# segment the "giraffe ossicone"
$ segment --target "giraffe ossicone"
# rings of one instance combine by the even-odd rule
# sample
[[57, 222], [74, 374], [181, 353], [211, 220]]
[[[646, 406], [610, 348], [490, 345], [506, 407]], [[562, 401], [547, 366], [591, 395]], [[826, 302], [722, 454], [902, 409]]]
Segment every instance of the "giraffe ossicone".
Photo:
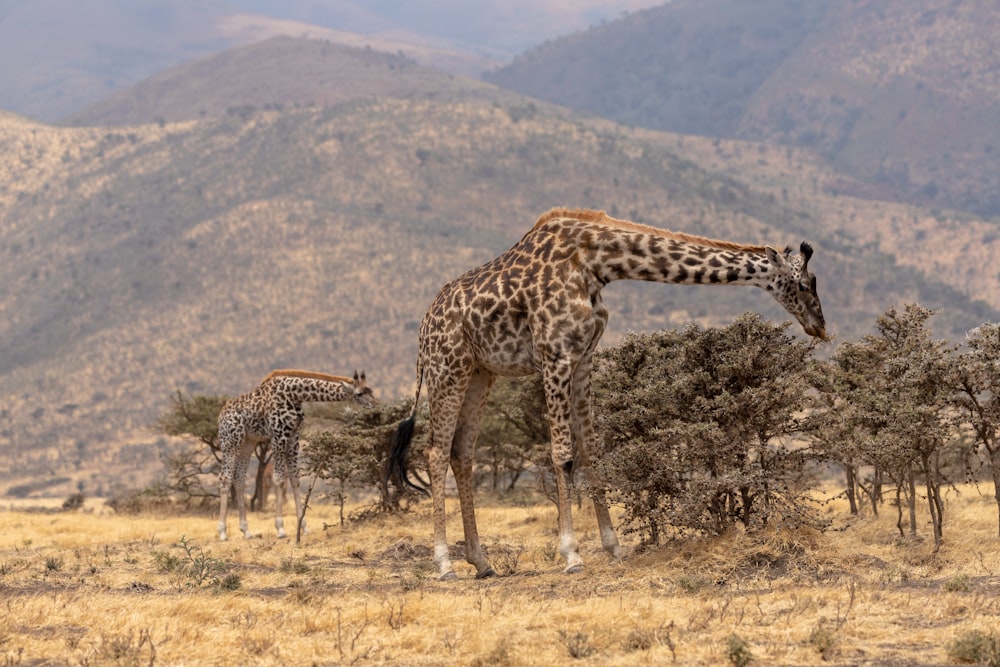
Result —
[[248, 528], [245, 503], [245, 480], [248, 463], [257, 443], [270, 441], [272, 454], [276, 512], [275, 525], [279, 539], [286, 537], [282, 513], [286, 481], [290, 487], [294, 498], [296, 523], [305, 528], [298, 481], [298, 444], [300, 431], [304, 418], [302, 403], [353, 400], [366, 407], [374, 407], [377, 402], [363, 372], [359, 375], [355, 370], [353, 378], [299, 370], [274, 370], [254, 389], [227, 402], [218, 415], [218, 444], [222, 454], [220, 474], [220, 512], [218, 526], [219, 540], [227, 540], [227, 516], [230, 487], [234, 491], [239, 512], [239, 527], [245, 538], [253, 537]]
[[[479, 541], [473, 498], [473, 455], [483, 408], [496, 377], [542, 373], [551, 433], [551, 458], [556, 473], [560, 552], [566, 560], [565, 572], [577, 572], [583, 568], [572, 526], [570, 487], [574, 459], [578, 460], [593, 489], [601, 488], [589, 464], [594, 440], [590, 398], [592, 357], [609, 317], [601, 298], [601, 289], [612, 280], [628, 279], [680, 284], [717, 284], [757, 286], [766, 290], [801, 324], [807, 335], [826, 340], [826, 328], [814, 276], [808, 269], [813, 247], [803, 241], [799, 251], [715, 240], [610, 218], [603, 211], [554, 209], [542, 215], [520, 241], [502, 255], [444, 285], [430, 306], [419, 329], [416, 394], [411, 414], [401, 422], [385, 474], [402, 486], [410, 485], [405, 466], [422, 385], [427, 385], [430, 414], [428, 456], [434, 529], [434, 559], [441, 579], [455, 578], [446, 540], [445, 485], [449, 464], [454, 473], [464, 527], [466, 559], [481, 577], [494, 574]], [[621, 559], [621, 550], [605, 497], [598, 491], [593, 500], [603, 547], [615, 559]]]

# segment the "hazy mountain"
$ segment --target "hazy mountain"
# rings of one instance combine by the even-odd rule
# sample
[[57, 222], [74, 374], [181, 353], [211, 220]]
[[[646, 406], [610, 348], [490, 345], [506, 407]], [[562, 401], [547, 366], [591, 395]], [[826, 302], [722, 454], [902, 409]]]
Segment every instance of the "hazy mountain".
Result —
[[288, 0], [278, 3], [271, 0], [231, 0], [232, 4], [255, 13], [361, 34], [382, 35], [413, 33], [502, 61], [507, 61], [515, 55], [549, 39], [582, 30], [605, 21], [617, 19], [624, 13], [660, 4], [664, 0], [577, 0], [570, 2], [547, 0], [505, 0], [501, 2], [454, 0], [411, 0], [404, 2], [389, 0]]
[[413, 0], [405, 3], [337, 0], [290, 0], [283, 2], [248, 0], [159, 0], [154, 3], [123, 0], [0, 0], [0, 107], [48, 122], [60, 120], [164, 69], [233, 47], [283, 35], [297, 37], [310, 36], [353, 47], [370, 47], [391, 53], [402, 53], [414, 61], [446, 72], [474, 76], [509, 59], [516, 53], [540, 41], [578, 30], [627, 10], [654, 4], [654, 0], [586, 0], [574, 3], [545, 0], [539, 2], [481, 1], [472, 4], [446, 0]]
[[323, 39], [275, 37], [170, 68], [119, 92], [67, 119], [65, 123], [73, 125], [121, 125], [215, 117], [229, 113], [245, 113], [254, 109], [276, 109], [315, 106], [332, 106], [352, 99], [378, 97], [489, 100], [516, 99], [517, 95], [471, 79], [450, 75], [418, 64], [408, 57], [367, 48], [346, 47]]
[[678, 0], [535, 48], [486, 79], [532, 96], [627, 123], [664, 130], [779, 142], [813, 148], [843, 170], [869, 184], [861, 194], [885, 198], [895, 197], [990, 215], [1000, 215], [1000, 51], [993, 47], [1000, 30], [1000, 6], [989, 0], [864, 0], [851, 2], [776, 0]]

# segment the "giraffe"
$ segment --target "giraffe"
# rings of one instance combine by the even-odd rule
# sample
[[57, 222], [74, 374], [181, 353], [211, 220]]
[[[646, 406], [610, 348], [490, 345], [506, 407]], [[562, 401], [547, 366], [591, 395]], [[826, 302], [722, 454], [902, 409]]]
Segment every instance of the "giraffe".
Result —
[[223, 406], [218, 417], [218, 443], [223, 455], [220, 475], [220, 513], [218, 526], [219, 540], [227, 540], [227, 509], [230, 486], [234, 485], [239, 514], [239, 527], [245, 538], [250, 538], [246, 516], [244, 488], [247, 466], [254, 447], [259, 441], [270, 440], [274, 467], [274, 481], [276, 513], [275, 524], [279, 538], [285, 537], [282, 513], [285, 481], [289, 482], [294, 500], [297, 521], [302, 521], [297, 466], [299, 433], [304, 417], [301, 405], [305, 402], [341, 401], [352, 399], [369, 408], [378, 405], [371, 388], [367, 386], [364, 372], [351, 378], [299, 370], [274, 370], [253, 390], [229, 401]]
[[[806, 268], [814, 250], [803, 241], [799, 254], [766, 246], [719, 241], [611, 218], [602, 211], [553, 209], [542, 215], [517, 244], [495, 259], [446, 284], [432, 302], [419, 328], [416, 393], [411, 414], [400, 423], [386, 473], [400, 484], [420, 488], [406, 477], [405, 456], [412, 436], [422, 384], [426, 383], [430, 407], [429, 464], [434, 540], [433, 558], [442, 580], [455, 578], [446, 540], [445, 483], [449, 464], [454, 472], [464, 528], [466, 560], [476, 568], [478, 578], [495, 575], [479, 542], [472, 491], [473, 454], [483, 408], [496, 376], [520, 376], [541, 372], [551, 433], [551, 457], [557, 480], [559, 550], [566, 562], [565, 573], [575, 573], [583, 568], [572, 526], [570, 486], [574, 456], [594, 489], [600, 488], [589, 464], [594, 437], [590, 401], [592, 356], [606, 326], [608, 315], [601, 298], [601, 289], [612, 280], [628, 279], [680, 284], [718, 284], [751, 285], [766, 289], [814, 337], [826, 341], [825, 321], [816, 289], [816, 278]], [[622, 554], [605, 497], [596, 492], [594, 502], [603, 548], [617, 561]]]

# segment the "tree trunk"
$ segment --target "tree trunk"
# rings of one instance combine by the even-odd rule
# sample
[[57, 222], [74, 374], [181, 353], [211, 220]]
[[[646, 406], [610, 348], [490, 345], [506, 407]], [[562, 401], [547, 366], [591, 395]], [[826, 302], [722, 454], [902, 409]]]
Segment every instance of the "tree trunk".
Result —
[[991, 472], [994, 483], [994, 492], [998, 513], [998, 537], [1000, 537], [1000, 444], [995, 444], [994, 448], [987, 447], [990, 457], [990, 462]]
[[916, 491], [915, 476], [912, 464], [907, 466], [908, 504], [909, 518], [909, 527], [911, 536], [916, 536], [917, 532], [916, 505]]
[[849, 504], [851, 515], [858, 515], [858, 489], [857, 472], [855, 466], [850, 463], [843, 463], [841, 464], [845, 474], [846, 493]]
[[940, 496], [940, 486], [938, 470], [939, 458], [936, 451], [931, 456], [922, 456], [925, 474], [925, 481], [931, 517], [935, 543], [934, 552], [937, 553], [941, 545], [943, 522], [943, 506]]

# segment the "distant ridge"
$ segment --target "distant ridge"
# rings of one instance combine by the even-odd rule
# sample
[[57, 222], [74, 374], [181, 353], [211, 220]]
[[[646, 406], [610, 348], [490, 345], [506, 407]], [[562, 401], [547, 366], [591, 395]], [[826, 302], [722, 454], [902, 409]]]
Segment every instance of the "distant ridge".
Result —
[[65, 125], [129, 125], [210, 118], [257, 109], [266, 110], [312, 106], [328, 107], [353, 99], [377, 97], [457, 99], [490, 99], [511, 98], [510, 94], [478, 81], [446, 74], [420, 65], [403, 55], [337, 44], [324, 39], [279, 36], [176, 66], [115, 94], [103, 101], [68, 118]]
[[973, 212], [980, 216], [1000, 217], [1000, 50], [995, 47], [1000, 30], [1000, 6], [993, 0], [886, 0], [878, 2], [835, 2], [831, 0], [677, 0], [535, 48], [484, 78], [511, 90], [628, 124], [673, 132], [781, 143], [809, 148], [864, 184], [855, 194]]

